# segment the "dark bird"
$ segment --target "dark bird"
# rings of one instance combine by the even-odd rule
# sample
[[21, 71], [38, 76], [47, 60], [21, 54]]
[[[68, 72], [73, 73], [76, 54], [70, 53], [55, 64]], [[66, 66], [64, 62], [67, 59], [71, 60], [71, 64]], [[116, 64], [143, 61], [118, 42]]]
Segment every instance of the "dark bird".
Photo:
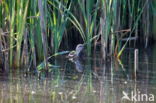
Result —
[[76, 47], [75, 51], [71, 51], [68, 55], [67, 58], [72, 59], [77, 59], [75, 58], [81, 59], [83, 55], [84, 44], [78, 44]]

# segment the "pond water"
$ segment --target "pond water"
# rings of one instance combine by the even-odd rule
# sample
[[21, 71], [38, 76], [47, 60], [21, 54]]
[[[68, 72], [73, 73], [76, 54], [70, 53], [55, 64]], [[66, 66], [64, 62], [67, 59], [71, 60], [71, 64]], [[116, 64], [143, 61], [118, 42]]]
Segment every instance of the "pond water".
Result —
[[72, 62], [62, 56], [63, 57], [59, 57], [54, 61], [53, 59], [51, 62], [56, 65], [60, 65], [60, 68], [53, 68], [50, 73], [46, 77], [44, 72], [40, 72], [40, 74], [36, 71], [30, 72], [25, 69], [25, 72], [21, 69], [8, 72], [0, 72], [0, 103], [156, 103], [156, 51], [154, 46], [152, 49], [144, 50], [139, 49], [138, 61], [138, 65], [135, 72], [134, 65], [134, 49], [126, 49], [120, 60], [115, 60], [110, 58], [106, 63], [102, 61], [98, 52], [91, 58], [86, 58], [82, 61], [76, 61]]

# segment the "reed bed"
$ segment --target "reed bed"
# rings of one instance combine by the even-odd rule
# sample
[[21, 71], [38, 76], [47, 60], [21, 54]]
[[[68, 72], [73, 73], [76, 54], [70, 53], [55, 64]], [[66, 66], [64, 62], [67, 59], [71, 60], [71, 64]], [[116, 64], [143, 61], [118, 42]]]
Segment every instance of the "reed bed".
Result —
[[3, 69], [9, 68], [5, 66], [8, 62], [10, 68], [17, 68], [22, 66], [26, 68], [31, 67], [36, 67], [41, 61], [48, 62], [47, 58], [52, 55], [62, 50], [62, 48], [71, 48], [66, 44], [73, 45], [74, 48], [77, 44], [69, 41], [75, 41], [70, 37], [81, 38], [76, 40], [80, 43], [87, 43], [87, 54], [91, 56], [93, 44], [98, 44], [99, 40], [100, 41], [102, 56], [104, 60], [109, 56], [116, 56], [119, 58], [122, 54], [123, 50], [128, 46], [136, 46], [140, 44], [146, 48], [150, 46], [151, 41], [155, 40], [155, 20], [156, 2], [148, 0], [136, 0], [138, 1], [130, 0], [79, 0], [75, 1], [67, 0], [62, 1], [60, 0], [20, 0], [16, 1], [16, 0], [11, 1], [7, 0], [1, 0], [0, 3], [0, 41], [0, 61]]

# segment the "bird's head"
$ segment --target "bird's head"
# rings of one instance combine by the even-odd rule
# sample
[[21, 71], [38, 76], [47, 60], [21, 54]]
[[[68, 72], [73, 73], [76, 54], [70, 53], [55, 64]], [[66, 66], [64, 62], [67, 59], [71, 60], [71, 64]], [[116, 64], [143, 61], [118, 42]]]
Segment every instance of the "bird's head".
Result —
[[79, 55], [84, 48], [84, 45], [82, 44], [78, 44], [76, 48], [76, 55], [79, 56]]

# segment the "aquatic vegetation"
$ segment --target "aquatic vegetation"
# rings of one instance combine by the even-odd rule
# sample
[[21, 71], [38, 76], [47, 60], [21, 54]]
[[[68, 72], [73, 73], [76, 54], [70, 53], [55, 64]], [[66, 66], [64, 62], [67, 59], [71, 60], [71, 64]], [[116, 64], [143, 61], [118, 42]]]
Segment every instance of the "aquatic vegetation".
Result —
[[[24, 0], [14, 1], [2, 0], [0, 3], [0, 27], [2, 30], [4, 35], [1, 35], [2, 41], [0, 45], [2, 50], [2, 55], [5, 55], [5, 63], [9, 63], [11, 68], [13, 67], [18, 68], [16, 67], [24, 66], [26, 69], [28, 66], [35, 67], [43, 61], [46, 63], [48, 58], [49, 57], [58, 53], [61, 51], [69, 51], [72, 49], [74, 49], [77, 44], [82, 43], [86, 45], [87, 49], [87, 54], [90, 56], [93, 50], [92, 47], [95, 46], [96, 42], [100, 42], [101, 46], [102, 56], [105, 60], [108, 56], [112, 56], [114, 55], [119, 58], [122, 54], [126, 47], [130, 46], [136, 46], [136, 44], [143, 43], [146, 49], [151, 41], [155, 39], [155, 32], [154, 28], [155, 16], [155, 1], [144, 0], [131, 1], [121, 0], [79, 0], [75, 1], [67, 0], [63, 1], [57, 0], [46, 0], [42, 1], [34, 0]], [[123, 32], [124, 30], [130, 30], [125, 35]]]
[[[96, 23], [98, 8], [99, 4], [99, 0], [87, 0], [89, 1], [82, 0], [78, 0], [78, 2], [80, 9], [82, 13], [81, 16], [80, 14], [82, 20], [83, 20], [82, 24], [81, 24], [84, 29], [82, 30], [84, 31], [86, 40], [83, 42], [87, 43], [87, 49], [88, 55], [91, 55], [91, 46], [92, 44], [90, 40], [93, 36], [94, 30], [96, 27], [95, 28]], [[82, 25], [83, 24], [85, 25]]]
[[[48, 0], [49, 5], [47, 6], [49, 6], [48, 11], [48, 15], [49, 21], [48, 25], [50, 30], [51, 30], [51, 40], [50, 40], [52, 44], [51, 46], [54, 48], [54, 51], [52, 52], [57, 53], [59, 48], [62, 41], [63, 36], [66, 29], [66, 27], [68, 19], [68, 13], [67, 13], [70, 9], [70, 3], [68, 7], [67, 3], [69, 2], [68, 0], [63, 2], [59, 2], [58, 0], [53, 0], [55, 1]], [[52, 6], [52, 8], [49, 7]]]
[[[130, 40], [133, 33], [136, 30], [136, 31], [139, 31], [137, 30], [138, 28], [137, 27], [138, 26], [138, 23], [140, 19], [144, 10], [147, 5], [148, 2], [146, 1], [144, 4], [142, 8], [140, 8], [140, 10], [138, 10], [138, 12], [136, 13], [136, 17], [134, 18], [135, 20], [133, 20], [134, 22], [133, 25], [130, 26], [132, 29], [131, 29], [130, 33], [127, 39], [126, 39], [126, 43], [122, 46], [121, 50], [119, 52], [117, 57], [119, 58], [121, 55], [127, 44]], [[138, 38], [138, 35], [137, 34], [135, 34], [135, 38], [137, 39]], [[136, 5], [139, 6], [140, 4]], [[131, 14], [132, 15], [132, 14]], [[135, 18], [136, 18], [136, 19]], [[147, 45], [147, 44], [146, 45]], [[146, 47], [146, 46], [145, 47]]]
[[[41, 64], [37, 66], [37, 70], [41, 71], [42, 70], [46, 70], [45, 67], [46, 69], [45, 64], [43, 61]], [[60, 66], [53, 65], [48, 62], [48, 67], [51, 68], [59, 68]]]
[[[107, 0], [102, 0], [101, 3], [102, 4], [100, 9], [101, 9], [100, 25], [100, 29], [99, 33], [101, 34], [101, 44], [103, 44], [102, 47], [103, 59], [106, 59], [108, 52], [108, 50], [111, 54], [111, 56], [114, 52], [115, 37], [113, 33], [115, 31], [116, 27], [114, 27], [117, 21], [116, 22], [117, 18], [116, 20], [117, 10], [117, 0], [112, 0], [114, 1], [110, 0], [111, 1]], [[110, 43], [110, 44], [109, 46], [108, 43]], [[110, 42], [109, 41], [110, 38]]]
[[[150, 50], [140, 56], [140, 50], [134, 49], [138, 46], [147, 48], [151, 46], [150, 43], [156, 40], [156, 0], [0, 0], [0, 85], [0, 103], [11, 103], [15, 102], [20, 103], [39, 103], [43, 102], [62, 103], [108, 103], [112, 102], [113, 103], [120, 102], [119, 99], [123, 92], [131, 92], [130, 90], [137, 91], [138, 89], [143, 90], [138, 92], [140, 98], [140, 93], [145, 91], [147, 93], [155, 90], [155, 88], [150, 88], [155, 86], [156, 80], [155, 63], [155, 56], [151, 56], [151, 54], [156, 54], [154, 51], [149, 53]], [[87, 53], [89, 55], [82, 60], [73, 58], [74, 56], [79, 57], [81, 52], [84, 48]], [[124, 51], [129, 46], [133, 52], [128, 52], [127, 55]], [[66, 58], [68, 54], [73, 59]], [[118, 57], [117, 61], [113, 56]]]

